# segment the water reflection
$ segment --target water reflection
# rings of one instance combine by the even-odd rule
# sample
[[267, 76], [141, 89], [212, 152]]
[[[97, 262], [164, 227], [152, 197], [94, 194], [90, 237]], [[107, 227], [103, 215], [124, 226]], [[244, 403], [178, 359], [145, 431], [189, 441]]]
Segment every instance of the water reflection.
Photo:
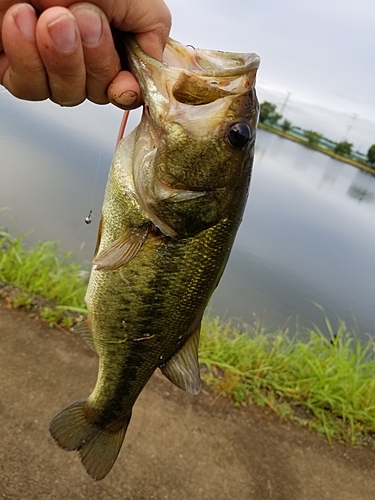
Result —
[[347, 193], [349, 196], [355, 199], [360, 202], [375, 203], [375, 187], [373, 182], [373, 176], [366, 172], [358, 172], [358, 174], [349, 187]]
[[375, 178], [347, 165], [293, 143], [260, 131], [257, 146], [261, 154], [257, 154], [248, 206], [222, 285], [215, 293], [212, 303], [213, 307], [250, 321], [254, 312], [265, 319], [266, 323], [274, 326], [288, 322], [292, 329], [297, 319], [301, 325], [324, 324], [322, 315], [313, 303], [320, 303], [332, 319], [337, 315], [351, 322], [356, 316], [361, 330], [375, 331], [374, 303], [375, 299], [375, 267], [373, 258], [375, 247], [375, 211], [373, 205], [361, 204], [350, 195], [350, 185], [365, 185], [368, 192], [375, 190]]
[[[30, 110], [22, 102], [1, 96], [0, 105], [0, 206], [11, 206], [11, 211], [1, 212], [1, 219], [13, 232], [20, 234], [33, 230], [26, 240], [31, 243], [45, 239], [60, 240], [63, 250], [72, 251], [81, 259], [91, 259], [96, 236], [96, 229], [100, 215], [104, 187], [114, 147], [113, 136], [110, 143], [103, 141], [94, 141], [88, 134], [66, 125], [65, 127], [55, 121]], [[103, 167], [99, 169], [97, 187], [92, 207], [90, 206], [93, 193], [95, 174], [100, 156]], [[89, 230], [83, 222], [90, 208], [94, 211], [93, 223]]]
[[[338, 315], [347, 320], [357, 317], [360, 331], [375, 333], [375, 207], [375, 178], [351, 166], [264, 131], [259, 131], [255, 164], [248, 205], [228, 266], [211, 302], [211, 309], [225, 317], [237, 317], [247, 322], [253, 322], [255, 314], [271, 327], [286, 325], [293, 329], [297, 320], [302, 325], [323, 324], [322, 314], [313, 303], [321, 304], [332, 320]], [[27, 115], [14, 112], [19, 103], [0, 99], [0, 206], [9, 206], [13, 210], [0, 213], [0, 220], [18, 234], [34, 229], [30, 242], [46, 239], [60, 240], [62, 249], [73, 252], [82, 260], [91, 260], [107, 174], [113, 151], [114, 133], [106, 140], [92, 140], [93, 133], [84, 134], [69, 126], [59, 128], [34, 113]], [[84, 221], [89, 209], [93, 209], [93, 223], [87, 226]], [[94, 196], [93, 188], [99, 156], [103, 166], [99, 170]]]

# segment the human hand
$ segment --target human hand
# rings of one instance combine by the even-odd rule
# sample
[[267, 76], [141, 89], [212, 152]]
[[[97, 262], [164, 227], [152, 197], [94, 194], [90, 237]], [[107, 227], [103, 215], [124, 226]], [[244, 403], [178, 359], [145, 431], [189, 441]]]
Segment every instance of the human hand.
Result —
[[163, 0], [93, 0], [89, 3], [74, 3], [70, 0], [27, 0], [28, 3], [15, 3], [15, 0], [0, 0], [0, 65], [0, 83], [18, 98], [36, 101], [49, 98], [62, 106], [75, 106], [87, 98], [95, 103], [104, 104], [110, 102], [124, 109], [132, 109], [138, 107], [142, 102], [141, 90], [133, 75], [128, 71], [121, 71], [120, 61], [113, 42], [111, 27], [123, 31], [133, 32], [138, 43], [151, 56], [160, 60], [170, 31], [171, 19], [169, 11]]

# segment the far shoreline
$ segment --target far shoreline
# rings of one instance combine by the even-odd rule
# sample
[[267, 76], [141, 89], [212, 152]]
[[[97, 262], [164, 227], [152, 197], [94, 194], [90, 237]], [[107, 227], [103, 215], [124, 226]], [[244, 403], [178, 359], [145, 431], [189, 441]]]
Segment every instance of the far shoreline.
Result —
[[261, 122], [258, 123], [258, 128], [277, 135], [283, 138], [290, 140], [308, 148], [319, 152], [331, 157], [336, 160], [349, 164], [375, 176], [375, 168], [372, 168], [357, 161], [347, 157], [339, 155], [328, 149], [318, 145], [312, 145], [302, 138], [297, 137], [289, 133]]

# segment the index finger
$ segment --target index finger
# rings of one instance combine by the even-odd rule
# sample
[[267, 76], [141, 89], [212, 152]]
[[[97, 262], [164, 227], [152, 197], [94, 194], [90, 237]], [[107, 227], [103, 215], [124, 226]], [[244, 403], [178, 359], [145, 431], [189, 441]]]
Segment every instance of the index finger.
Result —
[[0, 7], [0, 52], [4, 51], [3, 50], [2, 35], [2, 26], [4, 17], [9, 8], [18, 3], [19, 0], [1, 0]]
[[[155, 58], [161, 60], [162, 55], [171, 27], [171, 15], [167, 6], [163, 0], [154, 0], [151, 2], [148, 0], [123, 0], [121, 3], [114, 0], [91, 0], [91, 3], [101, 8], [106, 15], [110, 24], [121, 31], [128, 31], [133, 32], [136, 36], [136, 40], [146, 53]], [[69, 8], [76, 0], [25, 0], [24, 3], [29, 3], [40, 13], [49, 8], [55, 6], [59, 6]], [[1, 0], [0, 5], [0, 53], [3, 49], [1, 35], [2, 20], [6, 12], [10, 7], [19, 2], [16, 0]]]

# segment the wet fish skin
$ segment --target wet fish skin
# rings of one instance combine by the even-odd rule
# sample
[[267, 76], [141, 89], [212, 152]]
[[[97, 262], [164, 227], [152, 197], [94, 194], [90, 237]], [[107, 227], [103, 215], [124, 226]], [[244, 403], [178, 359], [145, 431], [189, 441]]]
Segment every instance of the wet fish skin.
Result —
[[[254, 87], [255, 72], [259, 61], [255, 56], [204, 51], [192, 51], [174, 41], [168, 43], [166, 57], [187, 67], [183, 69], [164, 65], [146, 56], [133, 41], [129, 40], [129, 63], [141, 86], [145, 100], [145, 109], [140, 126], [119, 144], [110, 170], [103, 207], [95, 259], [86, 296], [89, 320], [78, 328], [83, 337], [87, 337], [99, 356], [99, 371], [96, 385], [89, 397], [66, 408], [52, 420], [50, 427], [51, 434], [63, 449], [79, 451], [82, 462], [89, 474], [96, 480], [104, 478], [111, 469], [120, 450], [136, 399], [157, 367], [177, 386], [193, 394], [199, 393], [200, 381], [197, 349], [201, 319], [207, 303], [223, 272], [245, 207], [251, 173], [258, 108]], [[221, 68], [225, 61], [229, 61], [230, 69]]]

